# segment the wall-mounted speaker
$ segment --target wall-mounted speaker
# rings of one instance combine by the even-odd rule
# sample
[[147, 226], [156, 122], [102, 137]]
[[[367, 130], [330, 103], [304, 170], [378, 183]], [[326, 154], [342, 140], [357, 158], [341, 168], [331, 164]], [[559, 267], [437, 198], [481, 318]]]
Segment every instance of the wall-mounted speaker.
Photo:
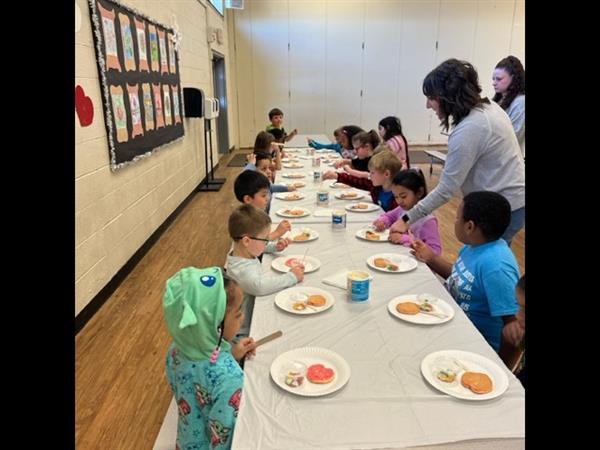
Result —
[[205, 97], [202, 89], [197, 88], [183, 87], [184, 107], [184, 117], [204, 117], [204, 111]]

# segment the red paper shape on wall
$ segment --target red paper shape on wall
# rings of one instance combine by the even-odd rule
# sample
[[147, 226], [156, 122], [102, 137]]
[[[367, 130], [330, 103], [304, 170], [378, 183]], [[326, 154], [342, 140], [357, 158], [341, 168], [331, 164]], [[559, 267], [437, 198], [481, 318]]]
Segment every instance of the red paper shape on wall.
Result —
[[90, 97], [85, 95], [83, 88], [78, 84], [75, 89], [75, 105], [79, 120], [82, 127], [88, 126], [92, 123], [94, 114], [94, 109], [92, 101]]

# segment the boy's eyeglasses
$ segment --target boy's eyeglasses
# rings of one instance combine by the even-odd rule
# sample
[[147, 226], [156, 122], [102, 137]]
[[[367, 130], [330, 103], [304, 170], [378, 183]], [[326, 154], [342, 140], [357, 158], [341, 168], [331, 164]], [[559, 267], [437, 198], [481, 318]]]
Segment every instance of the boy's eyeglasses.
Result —
[[241, 236], [234, 239], [237, 240], [244, 238], [242, 237], [247, 237], [250, 239], [260, 241], [267, 243], [271, 242], [271, 240], [269, 239], [264, 238], [260, 238], [249, 236]]

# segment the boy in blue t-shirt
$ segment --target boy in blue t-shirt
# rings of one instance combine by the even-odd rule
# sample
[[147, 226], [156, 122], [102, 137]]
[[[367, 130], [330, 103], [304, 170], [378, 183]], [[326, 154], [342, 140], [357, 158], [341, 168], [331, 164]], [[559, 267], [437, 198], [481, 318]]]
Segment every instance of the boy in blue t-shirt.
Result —
[[500, 238], [510, 223], [511, 209], [509, 202], [500, 194], [487, 191], [476, 191], [465, 196], [457, 211], [457, 218], [455, 224], [455, 234], [458, 240], [466, 245], [460, 250], [457, 261], [453, 264], [436, 255], [423, 241], [417, 240], [413, 243], [414, 255], [446, 280], [447, 289], [489, 344], [499, 352], [502, 330], [504, 325], [515, 320], [518, 307], [515, 295], [515, 287], [519, 278], [519, 270], [515, 257], [505, 241]]

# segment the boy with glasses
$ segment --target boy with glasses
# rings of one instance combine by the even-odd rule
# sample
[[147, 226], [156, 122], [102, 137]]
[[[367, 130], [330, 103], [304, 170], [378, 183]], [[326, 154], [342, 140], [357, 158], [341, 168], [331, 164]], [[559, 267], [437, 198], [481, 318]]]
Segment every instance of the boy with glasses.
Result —
[[271, 294], [292, 286], [303, 280], [304, 274], [304, 266], [300, 263], [294, 264], [289, 272], [281, 274], [264, 274], [258, 257], [264, 252], [269, 242], [269, 235], [271, 224], [271, 218], [263, 211], [250, 204], [244, 204], [232, 212], [229, 219], [228, 227], [230, 236], [233, 241], [232, 249], [227, 256], [227, 274], [239, 284], [244, 293], [244, 304], [245, 318], [237, 337], [248, 337], [254, 306], [255, 296], [262, 296]]

